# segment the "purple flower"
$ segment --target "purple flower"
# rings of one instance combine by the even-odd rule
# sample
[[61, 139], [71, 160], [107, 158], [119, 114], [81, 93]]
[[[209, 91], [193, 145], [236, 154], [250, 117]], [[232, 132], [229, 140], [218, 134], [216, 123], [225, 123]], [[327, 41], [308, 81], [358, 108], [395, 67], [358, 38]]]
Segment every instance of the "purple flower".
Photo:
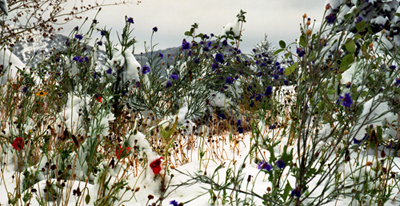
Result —
[[226, 119], [226, 117], [224, 113], [219, 113], [221, 114], [218, 114], [217, 118], [220, 119]]
[[224, 59], [222, 54], [220, 53], [218, 53], [217, 55], [216, 53], [215, 60], [220, 63], [224, 63]]
[[72, 60], [74, 61], [78, 61], [81, 57], [79, 56], [75, 56], [75, 58], [74, 56]]
[[253, 87], [252, 89], [252, 86], [249, 86], [247, 87], [247, 91], [250, 91], [248, 92], [252, 91]]
[[325, 17], [325, 18], [328, 24], [333, 24], [335, 22], [336, 18], [336, 14], [330, 14]]
[[254, 107], [254, 101], [251, 101], [250, 105], [248, 106], [253, 107]]
[[270, 96], [272, 93], [272, 87], [270, 86], [268, 86], [265, 93], [266, 96]]
[[278, 168], [283, 169], [285, 166], [284, 162], [281, 158], [280, 160], [278, 160], [275, 164]]
[[101, 36], [105, 36], [107, 33], [107, 31], [105, 30], [103, 30], [100, 32]]
[[98, 41], [97, 43], [100, 47], [101, 46], [103, 45], [102, 41]]
[[136, 86], [135, 84], [136, 88], [138, 88], [140, 87], [140, 82], [138, 81], [136, 81]]
[[172, 79], [176, 80], [180, 77], [176, 74], [171, 74], [170, 77]]
[[213, 71], [214, 71], [218, 68], [218, 64], [217, 63], [213, 63], [212, 66]]
[[352, 103], [352, 101], [351, 97], [349, 93], [345, 93], [345, 96], [342, 102], [342, 105], [348, 107], [350, 107]]
[[289, 84], [288, 80], [284, 80], [284, 83], [287, 87]]
[[160, 54], [159, 52], [158, 57], [163, 58], [164, 55], [161, 53]]
[[209, 47], [208, 46], [204, 46], [203, 49], [203, 51], [208, 52], [209, 51]]
[[395, 65], [392, 65], [388, 67], [393, 70], [397, 68], [396, 67]]
[[158, 30], [157, 26], [156, 28], [155, 26], [153, 29], [153, 32], [157, 32]]
[[171, 80], [170, 82], [169, 80], [166, 84], [166, 87], [164, 88], [168, 88], [172, 86]]
[[24, 86], [22, 90], [22, 91], [26, 96], [28, 93], [28, 87]]
[[224, 40], [222, 43], [223, 46], [227, 46], [228, 45], [227, 40]]
[[107, 71], [107, 74], [111, 74], [112, 73], [112, 69], [110, 67]]
[[170, 200], [170, 204], [174, 206], [178, 206], [179, 205], [177, 201], [176, 200], [172, 200], [171, 202]]
[[305, 53], [305, 51], [301, 48], [297, 48], [296, 50], [296, 54], [297, 53], [299, 57], [303, 57]]
[[127, 22], [133, 24], [134, 24], [133, 18], [132, 17], [128, 17], [130, 18], [127, 18]]
[[272, 166], [268, 164], [269, 163], [264, 160], [261, 160], [258, 164], [258, 169], [261, 170], [267, 170], [265, 171], [270, 172], [273, 168]]
[[363, 19], [362, 17], [357, 17], [356, 19], [356, 23], [360, 23]]
[[194, 61], [195, 64], [198, 64], [200, 62], [199, 58], [195, 58]]
[[396, 83], [393, 85], [398, 86], [400, 85], [400, 78], [396, 78]]
[[79, 34], [75, 34], [75, 38], [79, 39], [79, 40], [83, 39], [83, 36]]
[[77, 62], [82, 63], [86, 60], [85, 59], [81, 57], [81, 58], [78, 59]]
[[293, 197], [294, 196], [299, 198], [301, 196], [301, 192], [299, 188], [296, 187], [293, 191], [292, 189], [291, 196]]
[[149, 73], [150, 71], [150, 70], [149, 66], [143, 66], [142, 69], [142, 73], [145, 74]]
[[97, 73], [95, 71], [93, 77], [95, 79], [97, 79]]
[[230, 85], [232, 84], [234, 80], [233, 79], [232, 77], [228, 76], [226, 79], [226, 83]]
[[190, 43], [188, 42], [184, 39], [183, 38], [182, 46], [182, 50], [186, 50], [190, 49]]

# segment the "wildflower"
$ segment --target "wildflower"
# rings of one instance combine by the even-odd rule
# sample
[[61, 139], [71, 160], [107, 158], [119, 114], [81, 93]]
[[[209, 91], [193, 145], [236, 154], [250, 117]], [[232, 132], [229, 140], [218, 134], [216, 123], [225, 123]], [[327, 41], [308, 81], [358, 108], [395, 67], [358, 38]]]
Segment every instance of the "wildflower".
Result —
[[356, 19], [356, 23], [360, 23], [363, 19], [362, 17], [357, 17]]
[[217, 63], [213, 63], [212, 66], [213, 71], [214, 71], [218, 68], [218, 64]]
[[284, 80], [284, 83], [287, 87], [289, 84], [288, 80]]
[[79, 56], [75, 56], [75, 58], [74, 56], [72, 60], [74, 61], [78, 61], [81, 57]]
[[396, 66], [394, 65], [392, 65], [388, 67], [391, 69], [394, 70], [396, 69]]
[[178, 202], [176, 200], [172, 200], [171, 202], [170, 200], [170, 204], [174, 206], [178, 206]]
[[137, 87], [135, 88], [139, 88], [140, 87], [140, 83], [141, 82], [137, 81], [135, 86]]
[[195, 58], [194, 61], [195, 64], [198, 64], [200, 62], [199, 58]]
[[102, 96], [98, 95], [100, 94], [95, 94], [94, 97], [100, 104], [102, 101]]
[[82, 63], [83, 63], [85, 59], [81, 57], [81, 58], [78, 59], [77, 62]]
[[171, 80], [170, 82], [169, 80], [166, 84], [166, 87], [164, 88], [168, 88], [172, 86]]
[[157, 32], [158, 30], [158, 28], [157, 27], [153, 27], [152, 31], [153, 29], [153, 32]]
[[80, 30], [79, 29], [79, 27], [77, 26], [73, 29], [76, 31]]
[[163, 58], [164, 55], [161, 53], [160, 54], [159, 52], [158, 57]]
[[13, 141], [12, 146], [13, 146], [15, 150], [20, 151], [22, 150], [24, 146], [24, 142], [23, 138], [19, 137], [18, 137]]
[[93, 24], [97, 24], [99, 22], [95, 19], [93, 19]]
[[345, 93], [345, 96], [342, 102], [343, 106], [350, 107], [352, 103], [352, 101], [351, 97], [349, 93]]
[[270, 96], [272, 93], [272, 87], [270, 86], [268, 86], [265, 93], [266, 96]]
[[180, 77], [176, 74], [172, 74], [171, 73], [170, 78], [175, 80], [179, 78]]
[[97, 43], [100, 47], [101, 46], [103, 45], [102, 41], [98, 41]]
[[347, 82], [345, 86], [346, 88], [350, 88], [351, 86], [351, 82]]
[[222, 43], [223, 46], [227, 46], [228, 44], [226, 38]]
[[22, 90], [22, 91], [26, 96], [28, 93], [28, 87], [24, 86]]
[[273, 124], [269, 126], [269, 129], [276, 129], [276, 126], [277, 125]]
[[297, 48], [296, 50], [296, 54], [297, 53], [299, 57], [303, 57], [305, 53], [305, 51], [301, 48]]
[[254, 107], [254, 101], [251, 101], [250, 105], [248, 106], [253, 107]]
[[190, 49], [190, 43], [188, 42], [184, 39], [183, 38], [182, 46], [182, 50], [186, 50]]
[[75, 38], [79, 39], [79, 40], [83, 39], [83, 36], [79, 34], [75, 34]]
[[127, 18], [127, 21], [126, 22], [133, 24], [134, 24], [133, 18], [131, 17]]
[[325, 18], [328, 23], [329, 24], [333, 24], [335, 22], [336, 18], [336, 14], [330, 14], [325, 17]]
[[149, 73], [150, 71], [150, 70], [149, 66], [146, 66], [146, 65], [142, 67], [142, 73], [145, 74]]
[[263, 160], [259, 162], [258, 165], [258, 169], [261, 170], [267, 170], [265, 171], [270, 172], [273, 168], [272, 166], [268, 164], [269, 163], [264, 160]]
[[107, 33], [107, 31], [105, 30], [103, 30], [100, 32], [101, 36], [105, 36]]
[[233, 79], [232, 77], [228, 76], [226, 79], [226, 83], [230, 85], [232, 84], [234, 80]]
[[112, 73], [112, 69], [110, 67], [107, 71], [107, 74], [111, 74]]
[[208, 46], [204, 46], [203, 49], [203, 51], [208, 52], [209, 51], [209, 47]]
[[299, 198], [301, 196], [301, 192], [299, 188], [296, 187], [293, 191], [292, 189], [291, 196], [293, 197], [294, 196]]
[[275, 62], [275, 66], [278, 66], [276, 67], [280, 66], [280, 62]]
[[326, 11], [327, 10], [331, 8], [331, 5], [328, 3], [325, 7]]
[[[118, 145], [117, 149], [116, 147], [116, 154], [118, 159], [120, 159], [121, 156], [124, 150], [125, 149], [122, 149], [121, 145]], [[125, 151], [127, 153], [131, 150], [130, 146], [129, 148], [128, 146]]]
[[161, 170], [161, 159], [163, 159], [163, 157], [159, 157], [159, 158], [150, 163], [150, 167], [155, 175], [157, 175]]
[[216, 53], [215, 60], [220, 63], [224, 63], [224, 59], [222, 54], [220, 53], [218, 53], [217, 55]]
[[247, 89], [247, 91], [250, 91], [248, 92], [252, 91], [252, 86], [248, 86]]
[[217, 119], [226, 119], [226, 117], [224, 113], [219, 113], [217, 117], [219, 118]]
[[45, 97], [47, 94], [47, 92], [41, 91], [40, 91], [36, 93], [36, 96]]
[[263, 72], [259, 71], [258, 73], [257, 71], [257, 76], [259, 77], [263, 76]]
[[278, 160], [275, 164], [277, 166], [279, 167], [277, 168], [283, 169], [285, 166], [284, 161], [282, 159]]

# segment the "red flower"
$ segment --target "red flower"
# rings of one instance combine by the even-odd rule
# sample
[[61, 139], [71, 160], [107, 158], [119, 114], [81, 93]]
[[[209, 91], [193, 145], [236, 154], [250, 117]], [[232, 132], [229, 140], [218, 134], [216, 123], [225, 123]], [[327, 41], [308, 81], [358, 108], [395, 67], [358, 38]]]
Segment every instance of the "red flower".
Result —
[[24, 145], [24, 141], [23, 138], [19, 137], [17, 137], [12, 144], [12, 145], [14, 148], [14, 149], [19, 151], [23, 149]]
[[102, 96], [98, 95], [100, 94], [95, 94], [94, 98], [100, 103], [102, 102]]
[[150, 163], [150, 166], [154, 174], [157, 175], [161, 170], [161, 159], [163, 159], [163, 157], [161, 157], [157, 159]]
[[[124, 150], [125, 149], [121, 149], [121, 145], [118, 145], [117, 149], [116, 147], [116, 154], [118, 159], [120, 159], [121, 156]], [[132, 148], [128, 147], [127, 146], [125, 154], [126, 153], [128, 153], [131, 149]]]

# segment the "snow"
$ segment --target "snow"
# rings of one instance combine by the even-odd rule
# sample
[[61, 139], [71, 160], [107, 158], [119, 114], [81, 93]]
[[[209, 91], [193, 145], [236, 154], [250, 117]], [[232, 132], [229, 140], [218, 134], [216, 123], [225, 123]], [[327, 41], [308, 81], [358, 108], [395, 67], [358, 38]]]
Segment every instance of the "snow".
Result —
[[233, 31], [235, 37], [238, 37], [240, 34], [240, 30], [239, 25], [240, 27], [240, 23], [238, 20], [234, 23], [228, 23], [223, 29], [221, 33], [223, 34], [221, 35], [225, 35], [231, 31], [232, 29], [232, 33]]

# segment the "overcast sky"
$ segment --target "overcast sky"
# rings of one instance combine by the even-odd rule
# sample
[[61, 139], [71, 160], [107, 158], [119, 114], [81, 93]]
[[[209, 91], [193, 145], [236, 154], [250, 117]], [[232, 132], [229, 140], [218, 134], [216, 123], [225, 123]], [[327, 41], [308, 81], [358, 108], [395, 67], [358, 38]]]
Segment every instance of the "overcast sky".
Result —
[[[103, 27], [112, 28], [114, 36], [117, 30], [120, 34], [125, 23], [125, 16], [134, 18], [134, 29], [133, 34], [136, 38], [138, 42], [135, 46], [135, 53], [139, 53], [144, 51], [144, 40], [149, 43], [153, 27], [157, 26], [158, 30], [153, 39], [153, 43], [159, 43], [155, 50], [179, 46], [184, 38], [184, 32], [188, 30], [193, 23], [199, 23], [199, 28], [197, 33], [220, 34], [224, 26], [228, 23], [232, 23], [236, 21], [236, 16], [241, 9], [248, 13], [245, 15], [247, 23], [243, 25], [243, 41], [240, 46], [241, 50], [246, 53], [250, 53], [251, 49], [258, 43], [264, 39], [264, 34], [268, 35], [268, 40], [275, 45], [278, 45], [279, 40], [284, 40], [287, 44], [299, 37], [299, 25], [302, 21], [302, 16], [305, 12], [311, 19], [315, 19], [319, 22], [322, 18], [325, 0], [143, 0], [138, 4], [128, 4], [124, 5], [103, 7], [97, 19], [99, 22], [98, 27]], [[63, 26], [64, 34], [68, 34], [79, 22], [75, 21]], [[94, 17], [94, 13], [86, 13], [90, 20]], [[91, 0], [84, 0], [85, 4]], [[105, 0], [106, 3], [114, 1]], [[118, 41], [115, 37], [113, 41]]]

